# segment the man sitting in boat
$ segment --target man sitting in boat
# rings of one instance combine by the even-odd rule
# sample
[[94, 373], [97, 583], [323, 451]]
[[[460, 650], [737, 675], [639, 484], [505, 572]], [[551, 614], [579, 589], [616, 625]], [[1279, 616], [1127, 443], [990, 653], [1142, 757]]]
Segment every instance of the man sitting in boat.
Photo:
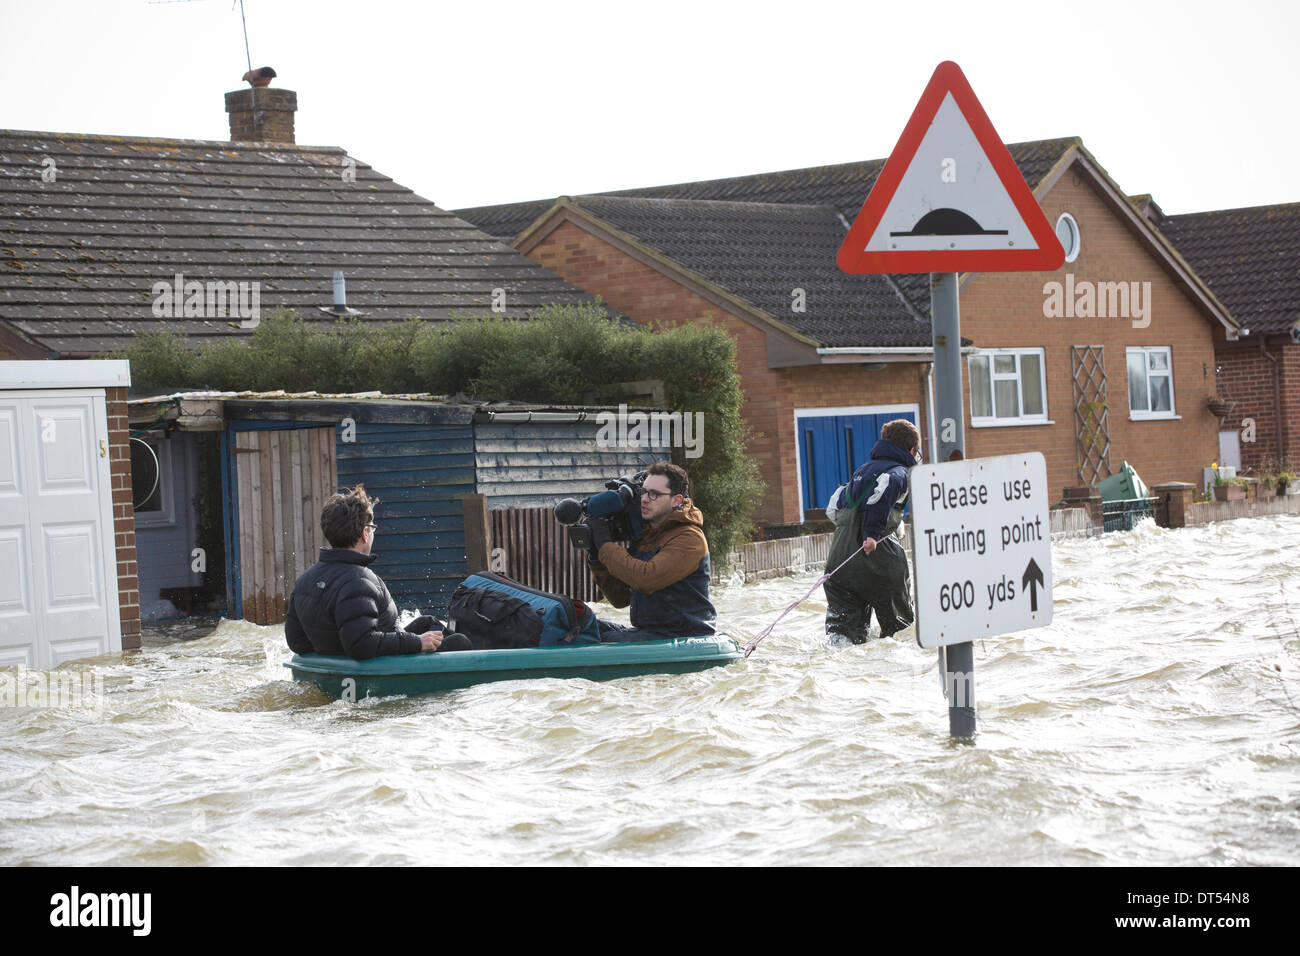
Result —
[[289, 599], [285, 625], [287, 645], [297, 654], [345, 655], [360, 660], [389, 655], [472, 649], [466, 636], [428, 629], [434, 622], [430, 616], [419, 617], [403, 630], [397, 628], [397, 607], [383, 582], [369, 567], [378, 557], [370, 552], [378, 526], [373, 522], [373, 508], [379, 501], [369, 497], [360, 483], [352, 490], [332, 495], [321, 511], [321, 527], [331, 547], [320, 549], [318, 562], [300, 576]]
[[644, 525], [642, 535], [627, 551], [612, 542], [607, 520], [591, 519], [592, 548], [597, 557], [588, 561], [604, 597], [615, 607], [630, 607], [631, 627], [599, 621], [602, 642], [619, 642], [700, 636], [714, 633], [715, 610], [709, 599], [710, 561], [701, 512], [690, 502], [688, 474], [680, 467], [664, 460], [648, 467], [642, 487], [640, 510]]

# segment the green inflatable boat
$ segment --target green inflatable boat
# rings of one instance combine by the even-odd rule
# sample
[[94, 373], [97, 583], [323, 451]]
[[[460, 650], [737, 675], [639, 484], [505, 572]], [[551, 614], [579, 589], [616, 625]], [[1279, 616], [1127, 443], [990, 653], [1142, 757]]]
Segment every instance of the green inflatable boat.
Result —
[[601, 680], [660, 673], [684, 673], [697, 671], [743, 659], [743, 652], [733, 639], [721, 636], [562, 647], [468, 651], [388, 656], [359, 661], [348, 657], [311, 654], [296, 654], [288, 664], [295, 680], [314, 683], [328, 696], [348, 700], [397, 695], [413, 695], [462, 688], [486, 682], [540, 678], [578, 678]]

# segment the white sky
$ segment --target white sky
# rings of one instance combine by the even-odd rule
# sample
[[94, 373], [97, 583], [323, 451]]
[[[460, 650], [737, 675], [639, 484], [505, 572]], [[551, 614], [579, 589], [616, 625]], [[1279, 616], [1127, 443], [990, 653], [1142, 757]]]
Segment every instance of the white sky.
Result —
[[[1167, 213], [1300, 201], [1291, 173], [1300, 154], [1300, 3], [1266, 0], [1077, 3], [963, 2], [675, 2], [402, 2], [398, 0], [244, 0], [253, 67], [274, 66], [277, 86], [298, 91], [297, 142], [340, 147], [446, 209], [886, 157], [936, 65], [946, 58], [959, 63], [1004, 142], [1078, 135], [1126, 192], [1151, 192]], [[0, 128], [224, 140], [230, 136], [222, 94], [239, 88], [247, 66], [238, 6], [228, 0], [152, 1], [0, 0]]]

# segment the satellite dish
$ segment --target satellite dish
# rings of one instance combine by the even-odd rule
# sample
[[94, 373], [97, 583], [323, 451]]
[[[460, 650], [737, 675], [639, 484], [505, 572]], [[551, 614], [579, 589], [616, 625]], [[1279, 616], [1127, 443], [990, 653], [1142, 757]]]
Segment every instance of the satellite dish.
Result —
[[[133, 437], [130, 441], [131, 457], [132, 483], [134, 491], [133, 509], [138, 510], [150, 500], [158, 489], [160, 478], [160, 466], [158, 457], [153, 447], [142, 439]], [[148, 491], [142, 496], [140, 490], [147, 487]]]

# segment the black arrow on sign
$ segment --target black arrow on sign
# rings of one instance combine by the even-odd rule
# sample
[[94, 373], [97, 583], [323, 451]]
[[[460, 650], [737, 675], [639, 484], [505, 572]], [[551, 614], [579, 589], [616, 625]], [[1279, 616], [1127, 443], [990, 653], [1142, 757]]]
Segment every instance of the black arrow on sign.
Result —
[[1043, 572], [1032, 557], [1024, 572], [1022, 579], [1022, 590], [1029, 589], [1031, 600], [1031, 612], [1037, 612], [1037, 586], [1045, 586]]

